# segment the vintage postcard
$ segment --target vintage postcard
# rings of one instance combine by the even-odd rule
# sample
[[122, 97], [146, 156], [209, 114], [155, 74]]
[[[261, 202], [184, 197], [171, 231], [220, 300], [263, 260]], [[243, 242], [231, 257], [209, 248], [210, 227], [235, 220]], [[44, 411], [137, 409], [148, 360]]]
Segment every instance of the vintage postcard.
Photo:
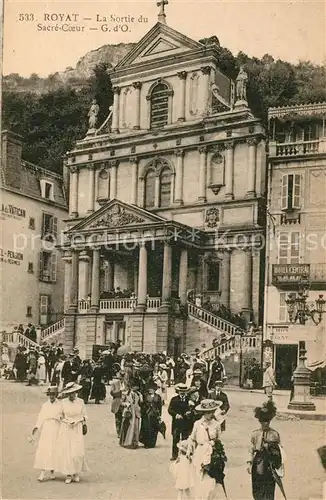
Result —
[[230, 498], [241, 500], [320, 499], [325, 498], [326, 298], [326, 148], [325, 3], [317, 0], [94, 0], [4, 0], [2, 16], [2, 47], [0, 213], [1, 226], [0, 377], [2, 440], [1, 498], [5, 500], [108, 500], [208, 500]]

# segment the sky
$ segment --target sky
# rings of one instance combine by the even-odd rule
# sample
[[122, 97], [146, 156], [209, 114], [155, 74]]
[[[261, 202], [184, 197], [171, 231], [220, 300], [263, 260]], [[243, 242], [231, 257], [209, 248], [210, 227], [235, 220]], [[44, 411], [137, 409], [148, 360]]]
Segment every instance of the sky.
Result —
[[[106, 44], [137, 42], [157, 21], [158, 8], [155, 0], [75, 0], [64, 2], [57, 0], [4, 0], [3, 61], [3, 74], [16, 73], [26, 77], [33, 73], [43, 77], [58, 71], [64, 71], [67, 66], [75, 67], [78, 60], [88, 52]], [[169, 4], [165, 7], [169, 26], [196, 40], [213, 35], [217, 36], [221, 45], [228, 48], [236, 55], [240, 50], [251, 56], [261, 57], [267, 53], [271, 54], [275, 59], [279, 58], [294, 63], [300, 60], [310, 60], [316, 63], [325, 62], [325, 0], [209, 0], [169, 0]], [[111, 16], [115, 18], [129, 16], [134, 17], [134, 22], [104, 20]], [[61, 31], [60, 26], [64, 29], [79, 28], [80, 31]]]

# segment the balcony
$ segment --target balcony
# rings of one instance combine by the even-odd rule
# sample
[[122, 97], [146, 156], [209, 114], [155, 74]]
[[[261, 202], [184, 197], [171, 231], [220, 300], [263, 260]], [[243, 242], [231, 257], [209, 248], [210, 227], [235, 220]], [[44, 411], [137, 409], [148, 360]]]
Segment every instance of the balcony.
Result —
[[316, 154], [320, 153], [325, 151], [324, 143], [318, 139], [317, 140], [301, 141], [290, 142], [282, 143], [278, 143], [274, 141], [270, 141], [269, 148], [269, 155], [272, 157], [279, 157], [283, 158], [302, 156]]
[[[107, 314], [110, 313], [130, 313], [134, 312], [137, 304], [137, 299], [123, 298], [119, 299], [101, 299], [100, 301], [99, 312]], [[157, 312], [161, 305], [161, 298], [153, 297], [155, 298], [147, 298], [147, 312]], [[90, 308], [90, 300], [80, 300], [78, 303], [78, 313], [87, 313]]]
[[320, 290], [326, 290], [326, 263], [315, 263], [313, 264], [272, 264], [272, 284], [280, 289], [294, 290], [298, 288], [298, 283], [304, 278], [309, 280], [311, 289]]

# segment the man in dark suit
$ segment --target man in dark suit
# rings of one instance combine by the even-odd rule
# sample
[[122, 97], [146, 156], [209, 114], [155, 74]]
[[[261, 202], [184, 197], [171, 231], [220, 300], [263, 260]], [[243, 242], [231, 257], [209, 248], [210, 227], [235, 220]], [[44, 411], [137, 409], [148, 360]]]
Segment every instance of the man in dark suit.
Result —
[[124, 380], [124, 371], [120, 370], [114, 377], [112, 380], [111, 387], [110, 395], [112, 396], [111, 411], [115, 416], [115, 421], [117, 436], [120, 437], [121, 426], [122, 422], [122, 415], [123, 409], [122, 404], [122, 393], [125, 389]]
[[185, 384], [180, 383], [175, 386], [176, 396], [172, 397], [168, 408], [168, 412], [172, 418], [172, 436], [173, 440], [172, 447], [172, 454], [171, 461], [177, 460], [178, 450], [177, 445], [179, 441], [187, 439], [191, 433], [193, 424], [191, 408], [189, 405], [189, 398], [187, 394], [188, 388]]
[[[228, 397], [226, 393], [222, 391], [223, 386], [223, 382], [220, 380], [216, 380], [214, 389], [210, 391], [209, 392], [208, 398], [217, 401], [219, 401], [223, 404], [220, 406], [221, 414], [222, 415], [226, 415], [230, 408]], [[222, 432], [226, 430], [226, 425], [225, 418], [221, 425], [221, 430]]]

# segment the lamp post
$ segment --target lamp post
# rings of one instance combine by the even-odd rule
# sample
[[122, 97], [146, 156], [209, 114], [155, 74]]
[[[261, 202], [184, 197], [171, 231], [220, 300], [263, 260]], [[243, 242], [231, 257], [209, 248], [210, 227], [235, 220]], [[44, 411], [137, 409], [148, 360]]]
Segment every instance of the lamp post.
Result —
[[[303, 278], [299, 283], [297, 296], [292, 293], [286, 301], [290, 321], [293, 325], [297, 322], [301, 325], [305, 325], [310, 318], [316, 326], [320, 324], [326, 312], [324, 308], [326, 301], [321, 294], [315, 301], [315, 306], [309, 307], [307, 303], [309, 292], [310, 283], [307, 279]], [[299, 360], [298, 365], [293, 374], [293, 384], [294, 390], [292, 399], [288, 405], [288, 409], [293, 410], [298, 410], [315, 411], [315, 404], [311, 401], [310, 388], [310, 381], [311, 371], [305, 366], [306, 356], [306, 350], [303, 343], [299, 342]]]

